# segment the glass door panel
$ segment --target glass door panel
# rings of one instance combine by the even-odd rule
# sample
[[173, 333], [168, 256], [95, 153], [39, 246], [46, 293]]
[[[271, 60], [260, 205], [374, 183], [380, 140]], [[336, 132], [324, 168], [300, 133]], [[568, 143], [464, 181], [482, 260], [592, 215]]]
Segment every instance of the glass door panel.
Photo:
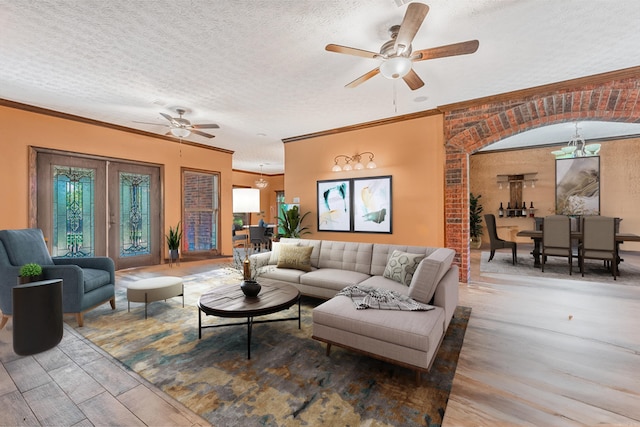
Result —
[[106, 205], [105, 198], [106, 188], [105, 161], [44, 152], [39, 152], [36, 157], [37, 165], [37, 226], [42, 229], [51, 255], [57, 257], [86, 257], [107, 255], [106, 224]]
[[161, 202], [160, 189], [160, 173], [158, 167], [118, 162], [108, 162], [109, 199], [109, 255], [114, 261], [117, 269], [146, 265], [160, 264], [163, 238], [161, 230], [160, 206]]

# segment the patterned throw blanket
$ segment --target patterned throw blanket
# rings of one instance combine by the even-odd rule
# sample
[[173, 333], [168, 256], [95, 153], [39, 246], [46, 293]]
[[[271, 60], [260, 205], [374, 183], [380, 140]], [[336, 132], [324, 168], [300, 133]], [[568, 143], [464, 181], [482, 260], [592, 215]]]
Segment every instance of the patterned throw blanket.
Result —
[[348, 287], [337, 293], [337, 295], [342, 295], [350, 297], [355, 305], [356, 309], [365, 309], [369, 308], [376, 309], [392, 310], [413, 311], [426, 311], [434, 309], [434, 306], [418, 302], [407, 296], [390, 290], [365, 286], [354, 285]]

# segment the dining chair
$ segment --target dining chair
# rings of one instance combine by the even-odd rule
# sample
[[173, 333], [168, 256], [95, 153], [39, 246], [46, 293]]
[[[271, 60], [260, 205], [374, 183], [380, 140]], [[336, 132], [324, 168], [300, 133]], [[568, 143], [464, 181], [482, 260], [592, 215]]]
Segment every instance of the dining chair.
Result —
[[266, 234], [267, 227], [263, 226], [251, 226], [249, 229], [249, 233], [250, 243], [256, 250], [260, 251], [264, 248], [268, 250], [270, 239]]
[[584, 259], [593, 259], [604, 260], [606, 265], [610, 265], [610, 267], [615, 281], [618, 274], [617, 267], [617, 247], [615, 238], [616, 230], [616, 219], [612, 217], [598, 216], [588, 216], [583, 219], [583, 229], [582, 241], [580, 247], [580, 272], [584, 278]]
[[572, 266], [573, 256], [571, 234], [571, 222], [569, 217], [565, 215], [553, 215], [544, 217], [542, 244], [542, 256], [541, 269], [543, 273], [547, 256], [552, 256], [567, 257], [569, 265], [569, 272], [572, 276]]
[[490, 255], [488, 261], [489, 263], [493, 258], [497, 249], [501, 249], [510, 248], [512, 251], [512, 263], [514, 266], [517, 262], [517, 246], [516, 242], [504, 240], [498, 237], [497, 232], [496, 224], [495, 215], [491, 214], [485, 214], [484, 216], [487, 229], [490, 239]]

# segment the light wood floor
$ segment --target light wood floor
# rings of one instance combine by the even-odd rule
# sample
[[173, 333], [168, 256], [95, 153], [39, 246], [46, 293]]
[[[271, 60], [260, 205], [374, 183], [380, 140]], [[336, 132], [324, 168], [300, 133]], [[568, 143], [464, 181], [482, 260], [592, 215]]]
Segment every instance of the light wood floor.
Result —
[[[617, 285], [613, 280], [604, 283], [584, 282], [574, 279], [558, 280], [529, 277], [479, 273], [480, 250], [472, 253], [472, 283], [460, 285], [460, 304], [473, 308], [444, 420], [443, 426], [513, 426], [640, 425], [640, 329], [638, 323], [640, 308], [640, 286]], [[95, 424], [107, 422], [123, 425], [203, 425], [208, 424], [131, 372], [124, 377], [118, 363], [66, 326], [64, 342], [55, 349], [41, 355], [20, 358], [12, 354], [6, 330], [0, 334], [0, 425], [71, 425], [80, 420]], [[158, 275], [186, 275], [208, 270], [214, 261], [187, 262], [172, 268], [166, 265], [126, 270], [117, 273], [117, 285], [122, 286], [131, 280]], [[93, 365], [81, 382], [83, 393], [77, 396], [65, 371], [64, 363], [76, 366]], [[640, 265], [640, 253], [624, 253], [625, 264]], [[101, 365], [78, 349], [78, 345], [88, 346]], [[127, 378], [128, 391], [122, 392], [122, 378]], [[95, 390], [90, 393], [84, 391], [90, 382]], [[39, 391], [45, 394], [42, 399], [36, 398]], [[143, 390], [142, 397], [132, 394]]]
[[[472, 251], [472, 283], [460, 286], [460, 304], [473, 307], [444, 419], [443, 426], [486, 426], [517, 425], [525, 426], [640, 425], [640, 283], [634, 286], [616, 284], [612, 279], [604, 283], [584, 282], [573, 279], [554, 279], [479, 273], [480, 251]], [[628, 264], [640, 265], [639, 253], [626, 252], [622, 269]]]

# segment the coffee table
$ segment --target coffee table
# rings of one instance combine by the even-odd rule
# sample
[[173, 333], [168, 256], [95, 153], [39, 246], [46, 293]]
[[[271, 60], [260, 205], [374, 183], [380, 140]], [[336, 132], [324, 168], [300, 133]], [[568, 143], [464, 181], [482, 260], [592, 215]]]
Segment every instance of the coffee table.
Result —
[[[301, 329], [300, 302], [300, 291], [294, 286], [286, 283], [265, 279], [260, 281], [262, 288], [257, 297], [246, 297], [240, 288], [240, 283], [224, 285], [202, 294], [198, 302], [199, 314], [198, 324], [200, 340], [202, 336], [202, 329], [210, 328], [239, 325], [247, 325], [247, 358], [251, 359], [251, 340], [253, 324], [294, 320], [298, 320], [298, 328]], [[260, 320], [254, 320], [255, 317], [271, 314], [285, 310], [298, 302], [298, 316], [294, 317]], [[202, 314], [226, 318], [247, 318], [246, 322], [242, 322], [207, 325], [202, 325]]]

